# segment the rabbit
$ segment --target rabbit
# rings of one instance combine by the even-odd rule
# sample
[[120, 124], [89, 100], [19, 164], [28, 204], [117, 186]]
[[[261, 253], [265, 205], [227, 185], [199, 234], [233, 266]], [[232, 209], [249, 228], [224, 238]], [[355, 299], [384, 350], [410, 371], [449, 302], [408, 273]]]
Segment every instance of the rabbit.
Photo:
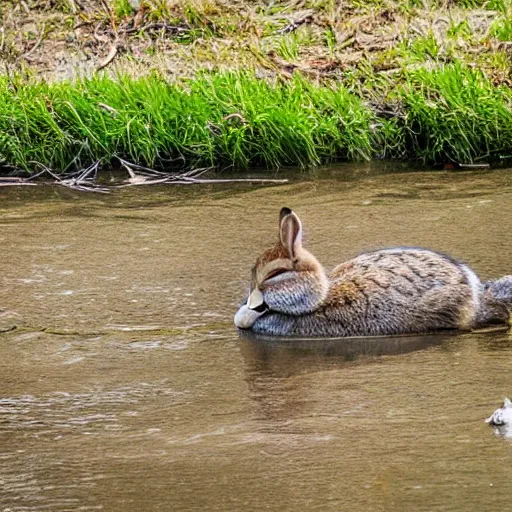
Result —
[[509, 308], [512, 304], [512, 275], [484, 284], [470, 268], [446, 255], [422, 248], [397, 247], [364, 253], [335, 267], [329, 274], [320, 263], [302, 244], [302, 225], [298, 215], [288, 208], [282, 208], [279, 218], [279, 241], [258, 258], [252, 270], [249, 297], [236, 313], [234, 320], [236, 327], [264, 335], [279, 336], [324, 337], [371, 336], [422, 333], [450, 329], [468, 330], [493, 323], [506, 323], [509, 319]]

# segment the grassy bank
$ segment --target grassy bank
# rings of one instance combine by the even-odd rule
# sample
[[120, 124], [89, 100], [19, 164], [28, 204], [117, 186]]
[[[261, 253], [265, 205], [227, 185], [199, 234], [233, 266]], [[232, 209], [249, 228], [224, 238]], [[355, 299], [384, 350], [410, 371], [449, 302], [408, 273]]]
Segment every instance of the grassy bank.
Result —
[[232, 168], [240, 171], [256, 165], [274, 169], [282, 165], [310, 166], [331, 161], [381, 158], [410, 159], [429, 164], [491, 162], [504, 162], [512, 157], [511, 138], [512, 0], [209, 0], [0, 0], [0, 142], [0, 163], [32, 173], [44, 165], [58, 172], [83, 168], [96, 161], [107, 167], [120, 158], [157, 169]]
[[125, 76], [114, 78], [102, 77], [50, 84], [4, 77], [0, 81], [0, 162], [13, 168], [35, 173], [42, 164], [58, 172], [83, 168], [98, 160], [108, 167], [118, 157], [146, 166], [167, 170], [209, 167], [243, 170], [256, 165], [274, 169], [284, 165], [310, 166], [332, 161], [383, 158], [413, 159], [428, 163], [500, 161], [512, 158], [512, 94], [509, 88], [492, 84], [484, 74], [460, 64], [454, 64], [432, 71], [421, 70], [406, 73], [399, 88], [377, 83], [364, 90], [339, 84], [314, 83], [298, 73], [291, 79], [261, 80], [248, 71], [208, 74], [180, 83], [171, 83], [156, 75], [136, 79]]

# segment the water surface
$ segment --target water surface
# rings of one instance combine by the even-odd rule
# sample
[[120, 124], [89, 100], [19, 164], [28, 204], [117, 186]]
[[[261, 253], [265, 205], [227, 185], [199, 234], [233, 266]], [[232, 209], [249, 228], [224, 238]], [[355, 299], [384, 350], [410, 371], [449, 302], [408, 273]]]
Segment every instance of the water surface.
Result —
[[512, 444], [483, 422], [512, 389], [512, 339], [507, 332], [401, 338], [279, 343], [239, 338], [231, 319], [246, 291], [250, 268], [260, 250], [277, 237], [277, 216], [282, 205], [294, 208], [303, 219], [306, 245], [328, 268], [364, 250], [395, 245], [419, 245], [447, 252], [469, 263], [485, 279], [512, 272], [512, 175], [509, 171], [469, 173], [383, 173], [364, 167], [332, 169], [279, 186], [230, 185], [124, 189], [106, 197], [51, 188], [0, 189], [0, 331], [0, 440], [0, 510], [11, 511], [39, 510], [175, 511], [330, 510], [478, 511], [509, 508], [512, 491]]

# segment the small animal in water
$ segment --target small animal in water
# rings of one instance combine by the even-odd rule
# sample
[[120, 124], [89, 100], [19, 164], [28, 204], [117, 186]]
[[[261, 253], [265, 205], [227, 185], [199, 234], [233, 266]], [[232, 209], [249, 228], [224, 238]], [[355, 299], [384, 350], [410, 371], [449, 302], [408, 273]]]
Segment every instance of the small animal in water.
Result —
[[509, 398], [505, 397], [502, 407], [495, 410], [493, 414], [484, 421], [490, 425], [496, 427], [502, 427], [508, 425], [512, 425], [512, 402]]
[[278, 336], [333, 337], [387, 335], [422, 333], [450, 329], [468, 329], [509, 322], [509, 312], [512, 305], [512, 276], [482, 283], [475, 273], [467, 265], [441, 253], [421, 248], [397, 247], [367, 252], [326, 271], [317, 258], [303, 247], [302, 224], [297, 214], [288, 208], [282, 208], [279, 218], [277, 242], [258, 257], [252, 271], [248, 298], [235, 315], [234, 322], [237, 327], [265, 335]]

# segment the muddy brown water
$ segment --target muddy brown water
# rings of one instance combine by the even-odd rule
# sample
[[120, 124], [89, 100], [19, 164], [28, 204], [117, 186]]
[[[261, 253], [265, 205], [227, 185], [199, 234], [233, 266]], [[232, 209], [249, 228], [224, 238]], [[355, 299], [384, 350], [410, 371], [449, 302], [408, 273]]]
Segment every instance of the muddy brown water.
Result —
[[512, 506], [512, 444], [483, 421], [512, 390], [512, 337], [506, 332], [401, 338], [275, 342], [243, 339], [233, 330], [232, 317], [245, 294], [250, 267], [259, 251], [276, 236], [278, 210], [284, 204], [297, 210], [303, 220], [307, 246], [326, 266], [332, 266], [366, 249], [402, 244], [423, 246], [445, 251], [468, 262], [484, 279], [512, 272], [512, 175], [509, 170], [479, 173], [380, 172], [365, 167], [332, 169], [282, 186], [220, 185], [208, 187], [129, 188], [108, 196], [84, 195], [53, 188], [9, 188], [0, 190], [0, 329], [0, 397], [0, 509], [4, 511], [48, 510], [53, 511], [216, 511], [305, 510], [334, 511], [445, 510], [456, 511], [509, 510]]

